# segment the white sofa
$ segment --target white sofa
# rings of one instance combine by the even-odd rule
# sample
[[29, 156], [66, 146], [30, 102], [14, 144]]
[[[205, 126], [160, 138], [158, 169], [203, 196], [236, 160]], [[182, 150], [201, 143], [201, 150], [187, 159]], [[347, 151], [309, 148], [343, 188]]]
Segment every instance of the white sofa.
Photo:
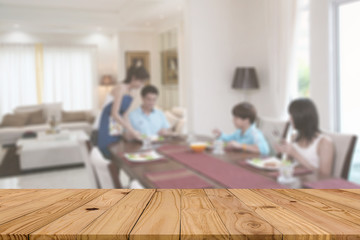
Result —
[[28, 106], [24, 106], [18, 107], [14, 110], [14, 114], [31, 112], [36, 111], [42, 109], [45, 119], [45, 123], [36, 125], [27, 125], [20, 127], [0, 127], [0, 145], [6, 145], [15, 144], [17, 140], [21, 138], [24, 133], [29, 131], [33, 132], [46, 131], [50, 127], [48, 123], [52, 117], [55, 117], [58, 122], [61, 129], [76, 130], [82, 130], [86, 132], [90, 137], [93, 127], [92, 129], [91, 117], [93, 114], [92, 112], [88, 112], [89, 116], [89, 121], [69, 122], [62, 122], [62, 103], [56, 103], [54, 104], [43, 104]]

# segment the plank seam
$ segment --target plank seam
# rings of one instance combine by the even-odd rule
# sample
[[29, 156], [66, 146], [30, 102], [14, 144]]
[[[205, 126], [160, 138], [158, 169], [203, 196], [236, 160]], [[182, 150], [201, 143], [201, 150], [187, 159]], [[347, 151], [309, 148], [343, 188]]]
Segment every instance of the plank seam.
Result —
[[[258, 193], [253, 190], [249, 189], [253, 192], [258, 195], [260, 195], [260, 196], [265, 198], [269, 201], [282, 208], [288, 210], [286, 211], [290, 211], [293, 214], [301, 218], [305, 218], [304, 217], [297, 213], [292, 211], [292, 210], [286, 207], [280, 206], [278, 205], [272, 200], [263, 194], [262, 193]], [[322, 230], [328, 234], [331, 234], [327, 230], [320, 226], [315, 223], [311, 222], [309, 222], [310, 224], [315, 226]], [[309, 207], [313, 208], [313, 207], [309, 205]], [[304, 204], [308, 205], [305, 203], [304, 203]], [[272, 188], [271, 190], [273, 190]]]
[[[79, 232], [79, 233], [85, 229], [90, 225], [96, 220], [108, 211], [119, 202], [124, 198], [122, 198], [114, 204], [104, 212], [98, 216], [98, 217], [93, 220], [83, 228], [77, 232]], [[131, 190], [127, 193], [129, 193], [133, 190]], [[99, 197], [103, 196], [101, 195], [99, 196], [97, 197]], [[86, 202], [84, 205], [87, 204]], [[94, 197], [93, 201], [95, 199]], [[74, 212], [76, 210], [75, 208]], [[111, 190], [110, 188], [109, 191]]]
[[[110, 189], [105, 191], [104, 192], [104, 193], [98, 196], [88, 200], [88, 201], [83, 204], [77, 208], [76, 208], [73, 210], [62, 215], [56, 219], [55, 219], [47, 224], [42, 226], [39, 228], [33, 231], [28, 233], [28, 240], [30, 240], [30, 235], [40, 229], [52, 223], [62, 217], [82, 207], [86, 204], [90, 202], [91, 201], [92, 201], [97, 198], [100, 197], [107, 192], [111, 190]], [[54, 205], [52, 204], [48, 206]], [[83, 190], [86, 191], [88, 190]], [[54, 204], [56, 204], [55, 202]]]
[[130, 237], [131, 233], [141, 217], [147, 208], [157, 192], [158, 192], [158, 189], [156, 189], [156, 190], [152, 195], [148, 202], [147, 203], [145, 207], [142, 211], [138, 218], [132, 227], [128, 234], [127, 239], [130, 240]]
[[218, 212], [213, 203], [204, 189], [202, 189], [204, 192], [208, 200], [218, 216], [223, 224], [228, 233], [228, 238], [229, 240], [231, 239], [231, 235], [229, 230], [227, 228], [225, 223]]

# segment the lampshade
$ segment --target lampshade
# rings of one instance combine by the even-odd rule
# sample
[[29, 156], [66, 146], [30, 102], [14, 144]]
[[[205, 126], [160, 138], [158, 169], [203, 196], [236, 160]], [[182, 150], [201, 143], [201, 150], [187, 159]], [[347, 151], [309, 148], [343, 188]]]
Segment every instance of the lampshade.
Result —
[[255, 68], [251, 67], [238, 67], [236, 70], [233, 81], [232, 86], [235, 89], [258, 89], [259, 87], [258, 79], [257, 76]]
[[108, 86], [115, 85], [116, 83], [115, 78], [110, 75], [105, 75], [101, 77], [100, 84], [102, 86]]

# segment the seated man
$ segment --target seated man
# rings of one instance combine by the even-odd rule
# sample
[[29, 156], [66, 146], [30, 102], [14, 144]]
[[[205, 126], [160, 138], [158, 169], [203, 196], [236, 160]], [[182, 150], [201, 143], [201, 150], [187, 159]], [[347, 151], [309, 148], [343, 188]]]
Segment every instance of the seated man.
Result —
[[215, 136], [227, 143], [227, 148], [241, 150], [250, 152], [255, 153], [259, 153], [263, 155], [267, 155], [271, 152], [268, 144], [264, 136], [260, 130], [255, 126], [256, 110], [252, 104], [244, 102], [235, 106], [232, 111], [233, 118], [233, 122], [237, 130], [233, 134], [227, 135], [216, 129], [214, 131]]
[[163, 136], [167, 136], [172, 135], [170, 129], [170, 125], [162, 111], [155, 109], [154, 107], [156, 103], [159, 93], [156, 87], [151, 85], [147, 85], [142, 89], [141, 93], [142, 101], [142, 105], [130, 113], [129, 118], [130, 122], [134, 129], [144, 135], [149, 136], [156, 136], [154, 135]]

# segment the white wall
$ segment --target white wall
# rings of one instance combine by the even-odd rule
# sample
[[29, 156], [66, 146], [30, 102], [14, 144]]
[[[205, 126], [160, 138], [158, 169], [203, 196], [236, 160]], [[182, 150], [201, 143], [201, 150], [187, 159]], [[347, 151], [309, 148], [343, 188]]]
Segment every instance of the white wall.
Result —
[[214, 127], [218, 127], [226, 132], [233, 131], [231, 110], [234, 105], [244, 100], [243, 92], [231, 89], [231, 85], [234, 72], [237, 66], [254, 66], [258, 70], [260, 85], [260, 89], [249, 93], [247, 99], [256, 105], [259, 115], [266, 115], [270, 116], [273, 112], [267, 101], [272, 96], [269, 92], [268, 72], [267, 55], [265, 9], [265, 0], [254, 0], [248, 1], [226, 0], [221, 1], [213, 0], [199, 0], [195, 1], [187, 0], [185, 14], [185, 43], [184, 43], [186, 59], [184, 60], [186, 69], [187, 105], [189, 111], [190, 129], [196, 129], [196, 133], [209, 134]]
[[310, 3], [310, 37], [310, 89], [310, 94], [317, 106], [320, 117], [320, 125], [323, 130], [334, 130], [334, 96], [332, 93], [332, 77], [330, 73], [331, 70], [330, 65], [331, 52], [330, 45], [330, 5], [329, 0], [312, 0]]

